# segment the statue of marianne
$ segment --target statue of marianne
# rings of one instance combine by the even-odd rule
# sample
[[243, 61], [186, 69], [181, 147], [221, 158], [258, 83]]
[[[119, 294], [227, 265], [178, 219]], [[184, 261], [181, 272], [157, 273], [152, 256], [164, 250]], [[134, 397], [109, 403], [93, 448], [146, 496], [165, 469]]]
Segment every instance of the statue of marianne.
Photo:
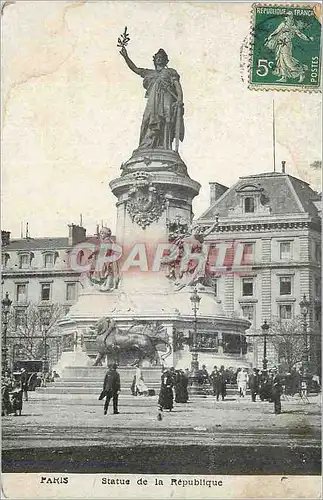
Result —
[[150, 69], [138, 68], [130, 58], [125, 47], [122, 47], [120, 52], [129, 68], [135, 73], [143, 78], [143, 85], [146, 90], [146, 94], [147, 102], [143, 117], [140, 135], [139, 148], [144, 149], [154, 149], [158, 148], [167, 149], [172, 149], [172, 144], [175, 139], [175, 150], [178, 151], [179, 140], [183, 142], [184, 136], [184, 125], [183, 116], [184, 112], [183, 99], [183, 94], [178, 73], [173, 69], [167, 67], [169, 59], [166, 53], [163, 49], [159, 49], [153, 58], [155, 69]]

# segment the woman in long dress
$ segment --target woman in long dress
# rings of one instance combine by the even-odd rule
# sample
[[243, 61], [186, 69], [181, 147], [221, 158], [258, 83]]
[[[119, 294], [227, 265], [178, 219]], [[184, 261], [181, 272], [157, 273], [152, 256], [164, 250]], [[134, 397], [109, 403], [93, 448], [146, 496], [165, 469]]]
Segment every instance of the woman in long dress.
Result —
[[248, 378], [248, 374], [246, 370], [245, 369], [241, 369], [238, 374], [237, 377], [237, 381], [239, 393], [240, 397], [245, 397], [246, 395]]
[[173, 408], [173, 387], [174, 381], [172, 373], [169, 370], [165, 369], [162, 374], [161, 379], [161, 385], [158, 402], [159, 410], [158, 419], [161, 420], [161, 413], [164, 409], [168, 409], [170, 412]]
[[127, 65], [132, 71], [143, 78], [143, 85], [146, 90], [146, 94], [147, 102], [143, 117], [140, 134], [139, 148], [149, 148], [154, 149], [158, 148], [167, 149], [172, 149], [172, 144], [175, 138], [177, 143], [176, 148], [177, 150], [179, 140], [183, 141], [184, 135], [183, 106], [183, 94], [178, 73], [173, 69], [167, 67], [168, 57], [165, 51], [161, 49], [155, 54], [153, 58], [155, 69], [138, 68], [130, 58], [125, 47], [119, 52], [124, 58]]
[[304, 24], [300, 21], [295, 24], [292, 12], [289, 12], [285, 17], [284, 21], [269, 35], [265, 42], [265, 46], [269, 49], [275, 52], [275, 68], [272, 73], [280, 77], [279, 82], [285, 82], [289, 79], [299, 78], [300, 84], [305, 78], [305, 73], [308, 69], [307, 65], [303, 64], [292, 55], [293, 47], [292, 41], [296, 37], [308, 42], [313, 41], [313, 37], [309, 37], [300, 31], [300, 29]]
[[148, 388], [144, 382], [144, 381], [141, 369], [140, 369], [139, 365], [137, 365], [135, 375], [135, 381], [134, 387], [135, 395], [149, 394], [148, 393]]

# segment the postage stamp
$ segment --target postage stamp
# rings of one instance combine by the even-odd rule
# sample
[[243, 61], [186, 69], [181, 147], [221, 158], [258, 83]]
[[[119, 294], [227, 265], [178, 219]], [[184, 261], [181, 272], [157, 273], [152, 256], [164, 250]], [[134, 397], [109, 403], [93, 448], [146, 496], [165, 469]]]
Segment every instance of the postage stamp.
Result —
[[281, 4], [252, 4], [252, 34], [249, 81], [250, 89], [273, 90], [318, 90], [320, 86], [320, 67], [321, 63], [320, 52], [321, 30], [321, 5], [315, 4], [308, 5], [298, 4], [285, 5]]

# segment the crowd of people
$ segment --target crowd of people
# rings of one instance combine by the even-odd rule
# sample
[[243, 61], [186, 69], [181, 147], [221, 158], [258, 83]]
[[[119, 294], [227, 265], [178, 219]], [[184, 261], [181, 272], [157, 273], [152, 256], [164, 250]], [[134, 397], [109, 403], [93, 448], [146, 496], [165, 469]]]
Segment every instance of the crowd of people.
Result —
[[38, 387], [44, 386], [48, 382], [52, 382], [60, 376], [55, 370], [47, 373], [36, 372], [28, 373], [25, 368], [16, 371], [4, 370], [2, 374], [1, 386], [2, 400], [2, 416], [13, 414], [15, 416], [22, 416], [23, 400], [28, 401], [28, 392], [33, 391]]
[[[201, 369], [196, 372], [196, 381], [202, 390], [205, 389], [205, 395], [210, 390], [217, 402], [221, 397], [222, 402], [226, 399], [228, 383], [233, 389], [237, 386], [237, 397], [246, 398], [248, 388], [252, 402], [256, 402], [257, 398], [261, 401], [268, 401], [274, 403], [274, 414], [281, 414], [281, 397], [283, 393], [293, 395], [300, 390], [300, 381], [295, 375], [291, 377], [281, 377], [276, 367], [266, 370], [239, 368], [233, 375], [232, 370], [228, 370], [222, 365], [219, 369], [215, 365], [210, 375], [203, 364]], [[187, 403], [189, 399], [189, 386], [192, 379], [190, 369], [176, 369], [172, 367], [162, 369], [160, 390], [158, 400], [158, 419], [162, 420], [162, 411], [167, 410], [172, 411], [174, 403]], [[105, 378], [103, 390], [98, 399], [105, 399], [104, 414], [107, 414], [110, 400], [113, 399], [113, 413], [118, 415], [118, 396], [121, 390], [120, 377], [117, 371], [117, 364], [110, 366]], [[149, 389], [145, 382], [141, 368], [137, 365], [131, 389], [133, 395], [153, 395], [156, 393]]]
[[[233, 389], [237, 386], [237, 397], [246, 398], [248, 388], [252, 402], [256, 402], [257, 395], [260, 401], [269, 401], [274, 403], [274, 412], [277, 414], [281, 413], [281, 398], [282, 394], [293, 396], [301, 393], [301, 375], [297, 370], [293, 370], [283, 376], [279, 374], [276, 367], [268, 370], [240, 368], [235, 372], [231, 369], [226, 369], [222, 364], [219, 368], [214, 366], [212, 372], [209, 374], [204, 364], [201, 369], [195, 372], [195, 380], [205, 394], [212, 394], [217, 402], [220, 398], [223, 402], [226, 398], [228, 383]], [[23, 367], [16, 372], [4, 371], [2, 375], [2, 415], [13, 414], [17, 416], [22, 414], [23, 400], [28, 401], [28, 391], [33, 391], [37, 387], [44, 386], [48, 382], [52, 382], [60, 376], [55, 370], [48, 373], [27, 373]], [[189, 399], [189, 386], [192, 381], [190, 369], [178, 369], [172, 368], [162, 368], [161, 383], [158, 400], [158, 419], [161, 420], [163, 410], [172, 410], [175, 403], [187, 403]], [[121, 390], [120, 377], [117, 371], [117, 364], [112, 364], [109, 368], [104, 380], [103, 389], [99, 397], [100, 400], [105, 398], [104, 414], [107, 414], [110, 400], [113, 399], [113, 413], [118, 415], [118, 397]], [[150, 389], [145, 382], [142, 370], [137, 363], [131, 388], [132, 396], [151, 396], [155, 395], [154, 389]], [[319, 380], [313, 378], [313, 382], [320, 388]]]

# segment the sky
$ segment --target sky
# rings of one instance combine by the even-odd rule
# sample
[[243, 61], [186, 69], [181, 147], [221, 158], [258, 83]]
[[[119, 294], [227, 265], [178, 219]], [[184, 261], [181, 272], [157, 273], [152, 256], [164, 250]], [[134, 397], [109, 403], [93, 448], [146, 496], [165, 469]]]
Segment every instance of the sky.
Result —
[[30, 236], [68, 236], [67, 224], [80, 222], [80, 213], [89, 234], [94, 234], [97, 223], [105, 222], [114, 232], [116, 219], [115, 198], [110, 191], [109, 182], [120, 175], [120, 167], [138, 146], [139, 133], [145, 102], [142, 79], [127, 68], [115, 45], [126, 24], [130, 34], [129, 55], [139, 67], [152, 67], [152, 56], [162, 46], [170, 58], [169, 67], [175, 68], [180, 75], [184, 94], [186, 135], [179, 151], [191, 177], [202, 184], [201, 191], [193, 206], [195, 215], [200, 216], [209, 206], [209, 181], [231, 186], [240, 176], [273, 171], [272, 114], [274, 99], [276, 122], [276, 166], [279, 171], [281, 161], [285, 159], [287, 172], [310, 183], [313, 188], [320, 191], [320, 173], [309, 166], [313, 161], [321, 159], [321, 95], [316, 93], [257, 91], [248, 89], [247, 78], [249, 56], [245, 46], [250, 37], [251, 3], [154, 2], [56, 1], [17, 1], [4, 8], [2, 20], [2, 228], [11, 232], [13, 237], [20, 237], [21, 224], [29, 223]]

